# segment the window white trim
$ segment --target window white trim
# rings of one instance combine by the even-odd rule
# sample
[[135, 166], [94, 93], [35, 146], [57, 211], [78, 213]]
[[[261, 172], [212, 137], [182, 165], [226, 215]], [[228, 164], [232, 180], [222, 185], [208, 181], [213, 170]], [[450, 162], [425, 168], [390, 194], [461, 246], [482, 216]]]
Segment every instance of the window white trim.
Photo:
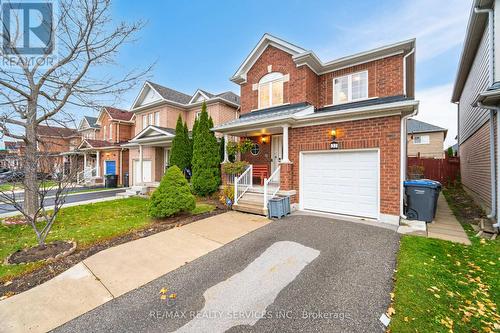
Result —
[[196, 116], [195, 114], [196, 119], [200, 120], [199, 119], [200, 117], [202, 112], [200, 111], [196, 112]]
[[148, 125], [152, 125], [154, 124], [153, 121], [154, 121], [153, 117], [153, 113], [149, 113], [148, 118], [149, 118]]
[[[430, 136], [428, 135], [415, 135], [417, 136], [413, 136], [413, 144], [418, 145], [423, 145], [430, 144]], [[417, 139], [418, 137], [418, 141]]]
[[[368, 70], [364, 70], [359, 72], [351, 73], [351, 74], [334, 77], [333, 76], [332, 83], [332, 105], [337, 105], [342, 104], [369, 99], [369, 75]], [[359, 98], [355, 99], [352, 98], [352, 77], [355, 75], [362, 74], [366, 72], [366, 84], [365, 93], [366, 97]], [[348, 97], [347, 95], [347, 100], [342, 102], [336, 102], [335, 99], [335, 80], [340, 79], [344, 79], [342, 78], [347, 78], [348, 87], [347, 89]]]
[[160, 126], [160, 115], [159, 111], [158, 111], [154, 113], [155, 122], [155, 126]]
[[147, 126], [147, 115], [143, 115], [142, 118], [142, 129], [145, 129]]
[[[278, 106], [285, 104], [284, 101], [284, 87], [285, 77], [282, 73], [276, 72], [272, 72], [262, 77], [259, 81], [257, 91], [258, 89], [258, 109], [267, 108]], [[273, 100], [272, 87], [274, 82], [281, 82], [282, 99], [282, 103], [278, 104], [273, 104]], [[261, 106], [261, 90], [262, 86], [268, 84], [269, 101], [269, 105], [264, 107]]]
[[105, 126], [103, 126], [103, 140], [105, 141], [107, 138], [107, 127]]
[[112, 124], [109, 124], [109, 139], [111, 142], [113, 138], [112, 137]]

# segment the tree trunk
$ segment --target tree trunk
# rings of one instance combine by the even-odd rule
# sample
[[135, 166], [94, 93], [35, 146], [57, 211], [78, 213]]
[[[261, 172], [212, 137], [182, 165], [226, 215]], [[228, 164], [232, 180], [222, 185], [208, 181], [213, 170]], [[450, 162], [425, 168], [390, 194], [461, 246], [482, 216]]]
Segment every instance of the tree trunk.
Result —
[[28, 106], [28, 117], [25, 131], [26, 129], [26, 144], [24, 161], [24, 171], [25, 175], [24, 182], [24, 203], [25, 211], [36, 223], [36, 213], [39, 208], [39, 196], [37, 175], [38, 167], [37, 137], [36, 130], [37, 126], [36, 121], [36, 106], [30, 103]]

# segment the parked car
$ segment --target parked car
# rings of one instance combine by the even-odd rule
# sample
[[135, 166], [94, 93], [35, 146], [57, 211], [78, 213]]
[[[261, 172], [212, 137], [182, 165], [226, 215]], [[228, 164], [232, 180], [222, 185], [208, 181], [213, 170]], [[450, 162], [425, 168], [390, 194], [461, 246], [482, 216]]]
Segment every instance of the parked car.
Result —
[[20, 171], [6, 171], [8, 172], [1, 173], [0, 176], [0, 181], [1, 183], [18, 182], [24, 180], [24, 172]]
[[10, 169], [6, 168], [0, 168], [0, 174], [2, 174], [6, 172], [10, 171]]

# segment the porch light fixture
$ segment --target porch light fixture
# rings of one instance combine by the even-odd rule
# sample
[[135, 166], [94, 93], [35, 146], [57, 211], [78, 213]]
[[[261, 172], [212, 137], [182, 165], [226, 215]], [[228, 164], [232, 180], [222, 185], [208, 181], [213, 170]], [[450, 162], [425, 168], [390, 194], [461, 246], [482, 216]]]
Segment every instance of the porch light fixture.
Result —
[[261, 140], [262, 144], [266, 144], [267, 142], [267, 137], [262, 137]]
[[332, 140], [330, 144], [330, 149], [335, 150], [339, 148], [339, 144], [336, 140], [337, 135], [337, 131], [336, 129], [332, 129], [330, 132], [330, 134], [332, 138]]

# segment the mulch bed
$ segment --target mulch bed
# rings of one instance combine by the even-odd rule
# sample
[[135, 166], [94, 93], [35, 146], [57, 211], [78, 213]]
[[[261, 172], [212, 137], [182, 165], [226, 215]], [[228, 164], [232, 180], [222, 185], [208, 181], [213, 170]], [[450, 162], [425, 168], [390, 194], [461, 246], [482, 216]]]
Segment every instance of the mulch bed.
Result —
[[14, 264], [29, 263], [38, 261], [43, 260], [53, 260], [58, 258], [66, 254], [70, 254], [71, 250], [75, 248], [76, 244], [72, 242], [58, 241], [57, 241], [41, 246], [40, 245], [33, 247], [16, 251], [5, 259], [5, 264]]
[[26, 224], [28, 223], [26, 219], [23, 217], [18, 216], [15, 216], [11, 217], [7, 217], [3, 219], [2, 220], [1, 222], [2, 224], [7, 226], [12, 225], [19, 225]]
[[[217, 204], [215, 211], [193, 216], [186, 214], [159, 220], [154, 220], [153, 223], [142, 229], [135, 230], [120, 236], [94, 244], [88, 248], [78, 248], [71, 254], [55, 260], [33, 271], [17, 277], [8, 282], [0, 285], [0, 296], [4, 295], [9, 297], [30, 289], [49, 280], [70, 268], [85, 259], [105, 249], [131, 241], [145, 237], [180, 226], [192, 223], [205, 218], [227, 212], [224, 206]], [[209, 202], [214, 204], [217, 202]]]

